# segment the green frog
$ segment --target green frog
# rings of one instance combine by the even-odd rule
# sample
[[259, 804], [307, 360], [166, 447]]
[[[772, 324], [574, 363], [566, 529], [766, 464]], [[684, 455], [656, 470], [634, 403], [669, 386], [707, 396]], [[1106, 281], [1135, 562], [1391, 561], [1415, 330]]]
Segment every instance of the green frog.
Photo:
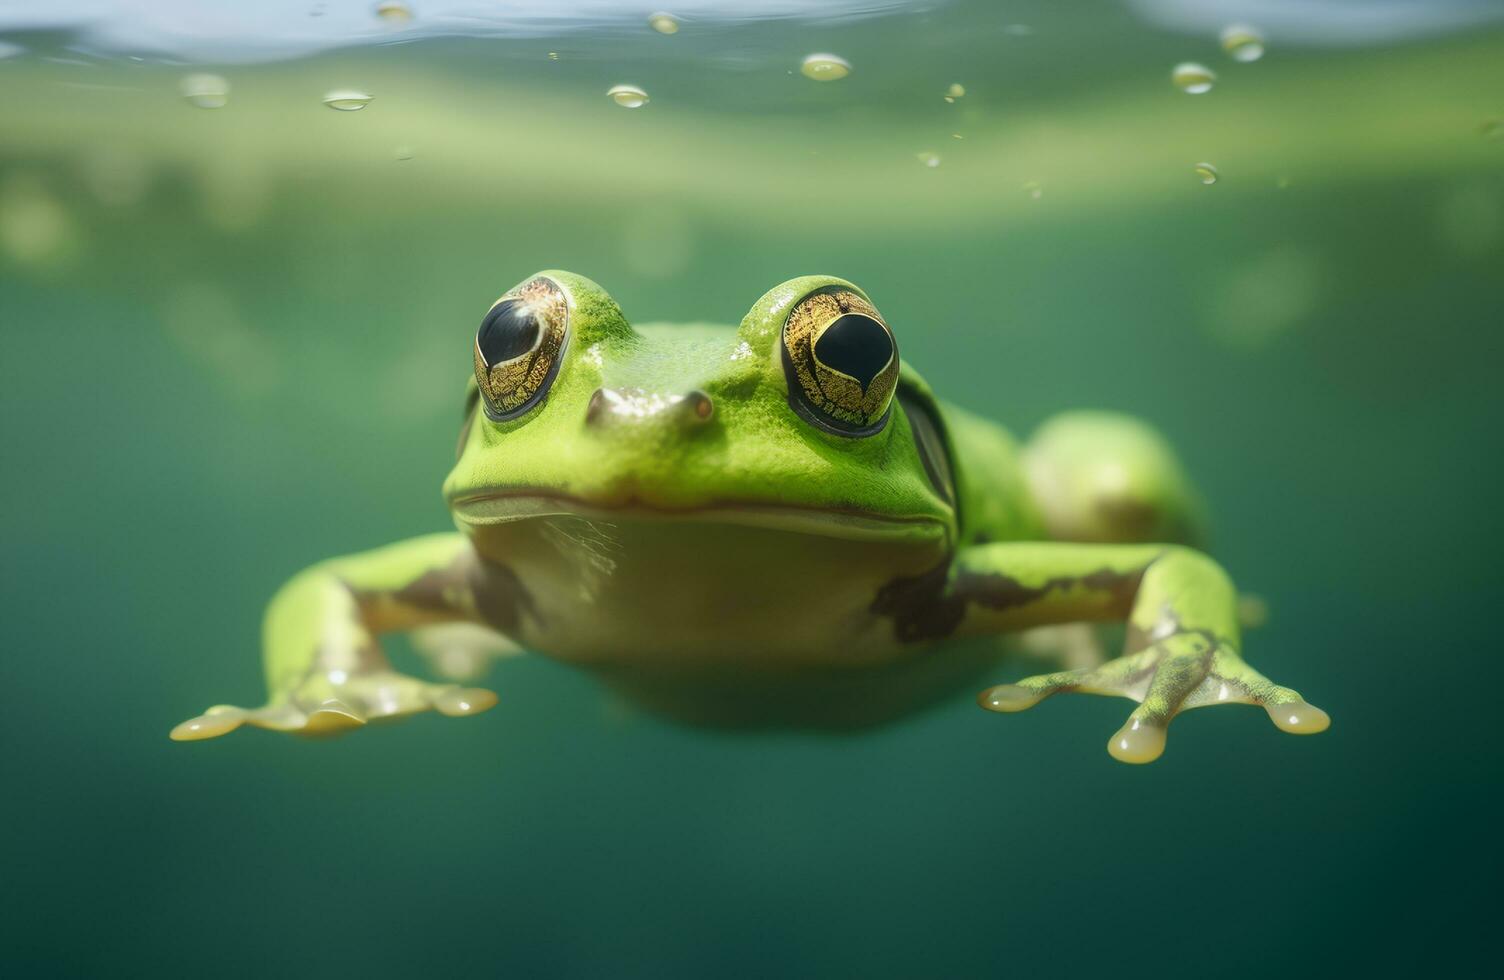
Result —
[[[982, 690], [981, 707], [1016, 713], [1062, 691], [1118, 695], [1139, 702], [1107, 748], [1121, 762], [1148, 763], [1162, 754], [1170, 721], [1188, 707], [1256, 703], [1287, 733], [1321, 732], [1329, 717], [1243, 660], [1238, 594], [1224, 569], [1196, 548], [1201, 522], [1197, 495], [1163, 438], [1126, 416], [1075, 411], [1049, 420], [1024, 444], [995, 424], [942, 401], [900, 355], [896, 331], [857, 285], [827, 275], [796, 278], [767, 291], [737, 326], [632, 324], [600, 285], [570, 272], [548, 271], [529, 277], [490, 306], [475, 336], [456, 461], [442, 488], [457, 529], [319, 563], [292, 578], [272, 599], [263, 622], [267, 704], [249, 709], [221, 704], [173, 729], [174, 740], [209, 739], [246, 725], [318, 736], [424, 711], [466, 717], [494, 706], [495, 693], [468, 685], [500, 656], [527, 649], [585, 669], [643, 708], [692, 724], [738, 727], [854, 728], [892, 720], [986, 676], [1002, 645], [964, 638], [1052, 634], [1078, 653], [1070, 667]], [[397, 672], [382, 651], [380, 636], [400, 630], [434, 661], [438, 681]], [[1094, 659], [1088, 645], [1064, 642], [1078, 624], [1122, 623], [1120, 656]]]

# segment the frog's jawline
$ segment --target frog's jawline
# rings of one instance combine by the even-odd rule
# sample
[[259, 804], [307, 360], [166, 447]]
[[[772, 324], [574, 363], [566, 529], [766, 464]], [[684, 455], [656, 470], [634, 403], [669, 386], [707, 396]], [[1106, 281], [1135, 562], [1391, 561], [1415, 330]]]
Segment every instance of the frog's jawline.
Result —
[[759, 500], [717, 500], [679, 507], [650, 503], [630, 494], [612, 501], [592, 501], [564, 494], [532, 489], [517, 489], [467, 495], [451, 501], [452, 511], [462, 524], [482, 526], [536, 518], [571, 516], [604, 521], [629, 520], [732, 524], [850, 539], [945, 538], [945, 523], [931, 515], [909, 516], [879, 514], [863, 510], [809, 507]]

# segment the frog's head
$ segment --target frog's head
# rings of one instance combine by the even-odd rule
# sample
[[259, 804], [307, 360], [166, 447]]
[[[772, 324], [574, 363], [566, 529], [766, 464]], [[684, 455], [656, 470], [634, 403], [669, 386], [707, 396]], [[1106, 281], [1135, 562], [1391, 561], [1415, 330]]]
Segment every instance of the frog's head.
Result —
[[502, 296], [484, 316], [474, 341], [474, 368], [457, 464], [445, 482], [444, 492], [460, 525], [474, 527], [563, 514], [606, 519], [679, 519], [763, 527], [842, 538], [906, 540], [948, 546], [956, 527], [949, 454], [931, 395], [921, 379], [900, 362], [896, 337], [865, 293], [850, 283], [824, 275], [783, 282], [758, 300], [736, 330], [699, 325], [633, 327], [606, 292], [588, 279], [556, 270], [531, 277]]

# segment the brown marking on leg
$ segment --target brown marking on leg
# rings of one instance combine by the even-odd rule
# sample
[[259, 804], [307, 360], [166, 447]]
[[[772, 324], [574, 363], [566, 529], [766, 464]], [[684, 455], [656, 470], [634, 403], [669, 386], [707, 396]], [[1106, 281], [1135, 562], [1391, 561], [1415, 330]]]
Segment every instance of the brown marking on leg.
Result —
[[346, 583], [370, 626], [379, 633], [384, 612], [396, 608], [430, 614], [437, 622], [458, 617], [476, 619], [505, 634], [514, 636], [524, 612], [537, 619], [537, 611], [529, 593], [509, 567], [482, 559], [471, 552], [459, 556], [445, 566], [428, 570], [401, 588], [391, 592], [355, 589]]
[[949, 560], [919, 576], [895, 579], [881, 588], [870, 608], [876, 615], [893, 617], [895, 635], [902, 643], [944, 638], [954, 632], [964, 620], [967, 607], [972, 603], [996, 612], [1025, 607], [1045, 599], [1051, 592], [1083, 586], [1091, 591], [1110, 595], [1114, 611], [1126, 616], [1147, 566], [1125, 573], [1104, 568], [1079, 576], [1061, 576], [1049, 579], [1037, 586], [1029, 586], [1012, 577], [998, 573], [973, 573], [963, 570], [951, 582]]
[[874, 614], [893, 617], [895, 635], [901, 642], [915, 642], [946, 637], [960, 625], [965, 613], [965, 601], [947, 592], [950, 563], [949, 559], [919, 576], [896, 578], [879, 589], [870, 609]]

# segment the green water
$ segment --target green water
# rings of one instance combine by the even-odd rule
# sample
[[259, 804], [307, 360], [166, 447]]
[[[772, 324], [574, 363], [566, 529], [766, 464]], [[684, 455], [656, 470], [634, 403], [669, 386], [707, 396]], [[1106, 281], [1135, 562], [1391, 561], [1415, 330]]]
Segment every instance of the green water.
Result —
[[[1504, 140], [1485, 131], [1504, 114], [1504, 32], [1496, 26], [1356, 45], [1271, 43], [1262, 61], [1237, 65], [1206, 35], [1151, 26], [1117, 4], [989, 4], [977, 0], [844, 22], [785, 20], [694, 26], [666, 38], [640, 24], [515, 40], [458, 36], [261, 63], [185, 66], [67, 53], [63, 34], [13, 35], [26, 52], [0, 60], [0, 384], [4, 451], [1, 967], [9, 976], [418, 975], [461, 970], [505, 976], [1247, 976], [1471, 974], [1489, 945], [1499, 877], [1499, 359], [1504, 299]], [[1161, 762], [1130, 769], [1102, 749], [1128, 703], [1064, 697], [1019, 718], [982, 713], [966, 698], [861, 737], [706, 735], [630, 713], [585, 676], [536, 657], [505, 663], [491, 679], [503, 703], [473, 722], [424, 717], [325, 743], [247, 732], [204, 745], [169, 743], [167, 729], [211, 703], [258, 701], [261, 605], [284, 578], [312, 561], [448, 526], [437, 487], [450, 462], [474, 325], [493, 297], [543, 267], [574, 269], [603, 283], [633, 319], [736, 319], [772, 284], [806, 272], [837, 273], [869, 290], [920, 368], [946, 397], [1026, 431], [1056, 410], [1106, 406], [1150, 418], [1178, 445], [1214, 507], [1217, 555], [1274, 613], [1247, 641], [1249, 659], [1331, 711], [1333, 729], [1316, 739], [1281, 736], [1252, 708], [1195, 713], [1177, 722]], [[214, 70], [232, 83], [225, 108], [194, 109], [177, 92], [187, 70]], [[1217, 70], [1214, 91], [1190, 97], [1169, 84], [1170, 68], [1188, 59]], [[848, 79], [816, 84], [797, 65], [819, 49], [851, 60]], [[342, 86], [375, 96], [362, 112], [333, 113], [319, 99]], [[642, 85], [652, 101], [628, 111], [604, 97], [620, 81]]]

